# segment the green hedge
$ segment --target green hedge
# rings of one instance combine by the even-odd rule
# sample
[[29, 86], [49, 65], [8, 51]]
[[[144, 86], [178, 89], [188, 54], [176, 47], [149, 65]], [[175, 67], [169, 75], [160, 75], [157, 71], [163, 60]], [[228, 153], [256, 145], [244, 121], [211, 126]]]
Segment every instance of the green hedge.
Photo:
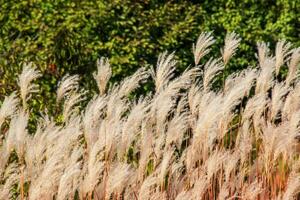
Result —
[[[155, 65], [158, 54], [166, 50], [175, 52], [179, 59], [178, 70], [182, 70], [193, 63], [191, 47], [201, 31], [212, 31], [218, 41], [210, 55], [220, 56], [220, 52], [226, 32], [231, 31], [237, 32], [243, 39], [238, 54], [234, 60], [230, 63], [228, 73], [254, 64], [254, 58], [256, 50], [256, 42], [262, 40], [270, 42], [271, 47], [279, 39], [284, 38], [299, 46], [300, 8], [300, 0], [280, 0], [276, 1], [252, 0], [230, 0], [178, 1], [142, 0], [72, 0], [30, 0], [26, 1], [8, 0], [0, 0], [0, 83], [1, 87], [0, 98], [16, 89], [16, 78], [21, 69], [21, 63], [27, 61], [33, 61], [43, 73], [41, 91], [38, 97], [32, 100], [36, 110], [40, 110], [54, 102], [54, 94], [58, 80], [67, 73], [72, 74], [77, 73], [83, 77], [82, 83], [84, 87], [95, 90], [96, 86], [92, 78], [92, 72], [96, 69], [95, 64], [98, 57], [103, 56], [108, 56], [113, 67], [113, 81], [117, 81], [135, 71], [138, 67], [150, 64]], [[145, 86], [144, 90], [150, 90]]]

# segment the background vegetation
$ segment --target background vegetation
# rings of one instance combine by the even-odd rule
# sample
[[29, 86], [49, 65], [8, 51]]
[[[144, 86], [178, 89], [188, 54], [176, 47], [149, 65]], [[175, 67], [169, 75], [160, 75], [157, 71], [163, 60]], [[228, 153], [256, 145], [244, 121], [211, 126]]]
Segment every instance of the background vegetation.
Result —
[[[268, 1], [246, 0], [242, 1], [234, 0], [174, 1], [142, 0], [88, 0], [79, 1], [75, 0], [30, 0], [24, 1], [0, 0], [0, 94], [0, 99], [16, 89], [16, 75], [21, 72], [22, 61], [33, 61], [42, 72], [41, 85], [41, 92], [32, 100], [33, 109], [37, 111], [43, 109], [46, 104], [51, 105], [54, 101], [53, 94], [57, 87], [58, 80], [68, 73], [81, 75], [83, 87], [96, 91], [96, 86], [92, 79], [92, 74], [96, 69], [96, 60], [101, 56], [109, 57], [113, 70], [112, 83], [132, 74], [138, 67], [156, 64], [157, 55], [165, 50], [175, 51], [179, 62], [176, 70], [181, 71], [193, 62], [191, 45], [203, 31], [212, 31], [217, 41], [211, 55], [220, 55], [220, 49], [223, 44], [226, 32], [234, 31], [240, 35], [243, 39], [239, 49], [237, 58], [231, 62], [227, 69], [228, 73], [254, 64], [256, 45], [257, 41], [269, 41], [272, 48], [278, 39], [284, 38], [299, 46], [300, 13], [300, 4], [298, 0], [286, 0]], [[148, 83], [142, 90], [150, 90]]]

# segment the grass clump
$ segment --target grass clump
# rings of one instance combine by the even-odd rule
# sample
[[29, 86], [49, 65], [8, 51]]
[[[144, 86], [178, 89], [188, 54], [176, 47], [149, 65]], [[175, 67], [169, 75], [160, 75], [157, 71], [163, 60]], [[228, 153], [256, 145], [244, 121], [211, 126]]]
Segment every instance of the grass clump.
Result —
[[[221, 58], [211, 57], [206, 64], [199, 65], [202, 57], [207, 56], [214, 41], [210, 33], [202, 33], [193, 48], [195, 65], [176, 77], [174, 53], [164, 53], [159, 56], [156, 68], [141, 68], [118, 85], [108, 85], [112, 72], [107, 58], [101, 58], [98, 62], [98, 72], [94, 74], [99, 91], [84, 107], [85, 91], [80, 90], [78, 76], [67, 75], [59, 84], [57, 92], [57, 113], [53, 116], [49, 116], [46, 111], [40, 118], [35, 133], [30, 133], [27, 129], [28, 121], [31, 110], [28, 101], [37, 89], [36, 79], [40, 78], [40, 73], [30, 64], [25, 65], [19, 79], [20, 89], [4, 99], [0, 111], [0, 124], [2, 137], [0, 149], [0, 199], [118, 199], [190, 199], [296, 199], [300, 190], [300, 166], [298, 141], [300, 114], [300, 97], [299, 70], [300, 52], [298, 48], [292, 49], [291, 44], [284, 41], [279, 42], [273, 55], [264, 43], [258, 44], [258, 66], [225, 77], [226, 66], [237, 50], [241, 40], [235, 32], [227, 35]], [[154, 81], [155, 91], [145, 96], [131, 96], [134, 91], [150, 78]], [[281, 67], [288, 67], [286, 78], [278, 76]], [[223, 80], [219, 88], [212, 87], [219, 79]]]

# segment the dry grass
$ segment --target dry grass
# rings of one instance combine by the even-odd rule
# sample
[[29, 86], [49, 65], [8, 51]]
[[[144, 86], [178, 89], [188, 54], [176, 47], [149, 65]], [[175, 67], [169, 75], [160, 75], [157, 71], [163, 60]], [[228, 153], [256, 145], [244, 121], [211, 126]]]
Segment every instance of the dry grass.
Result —
[[[85, 97], [85, 93], [79, 89], [79, 76], [66, 76], [59, 85], [57, 93], [57, 105], [63, 108], [58, 110], [62, 120], [58, 122], [46, 114], [41, 117], [35, 133], [28, 133], [27, 127], [30, 110], [27, 102], [37, 87], [34, 82], [41, 75], [31, 64], [25, 65], [18, 82], [20, 89], [4, 99], [0, 111], [1, 140], [0, 147], [0, 199], [38, 200], [43, 199], [131, 199], [174, 199], [178, 200], [209, 199], [261, 199], [297, 199], [300, 189], [300, 165], [298, 141], [300, 114], [300, 86], [298, 78], [300, 57], [299, 48], [293, 49], [288, 42], [280, 41], [273, 56], [265, 43], [258, 44], [258, 66], [229, 76], [219, 90], [212, 90], [212, 85], [237, 50], [240, 40], [237, 34], [233, 33], [227, 35], [221, 58], [211, 58], [205, 65], [202, 73], [198, 67], [201, 58], [209, 53], [209, 48], [215, 41], [210, 33], [202, 33], [193, 49], [195, 56], [195, 67], [188, 69], [178, 77], [174, 77], [175, 65], [174, 54], [163, 53], [159, 57], [156, 68], [152, 68], [148, 71], [142, 68], [118, 85], [109, 86], [108, 82], [112, 72], [107, 58], [101, 58], [98, 63], [98, 72], [94, 74], [100, 93], [92, 98], [84, 109], [80, 106]], [[127, 96], [150, 77], [154, 78], [155, 90], [153, 94], [133, 99]], [[285, 79], [279, 80], [277, 76], [282, 66], [288, 67], [289, 71]]]

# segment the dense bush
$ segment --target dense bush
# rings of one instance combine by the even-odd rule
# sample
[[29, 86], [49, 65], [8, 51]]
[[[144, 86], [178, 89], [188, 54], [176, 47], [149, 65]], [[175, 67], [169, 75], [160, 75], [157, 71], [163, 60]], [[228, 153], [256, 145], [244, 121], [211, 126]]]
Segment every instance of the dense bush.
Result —
[[[217, 41], [212, 53], [216, 55], [220, 55], [219, 49], [224, 43], [223, 39], [227, 31], [236, 31], [243, 39], [237, 58], [226, 67], [228, 72], [244, 68], [248, 65], [253, 65], [256, 41], [264, 40], [270, 42], [271, 46], [280, 38], [285, 38], [298, 45], [299, 31], [300, 5], [298, 1], [292, 0], [263, 1], [249, 0], [241, 1], [235, 0], [175, 1], [141, 0], [85, 1], [57, 0], [32, 0], [22, 1], [0, 0], [0, 83], [1, 87], [0, 98], [16, 89], [16, 74], [20, 72], [22, 61], [33, 61], [42, 72], [41, 85], [41, 91], [32, 101], [35, 110], [41, 109], [46, 105], [53, 105], [54, 101], [53, 94], [56, 88], [57, 82], [64, 74], [81, 74], [83, 86], [95, 91], [96, 87], [92, 79], [92, 73], [95, 69], [96, 59], [103, 55], [109, 57], [113, 70], [112, 83], [129, 75], [138, 68], [150, 64], [154, 65], [158, 54], [164, 50], [175, 51], [179, 62], [177, 66], [178, 71], [185, 69], [193, 60], [190, 44], [195, 40], [201, 31], [213, 31]], [[145, 85], [142, 91], [149, 90], [150, 85]]]

